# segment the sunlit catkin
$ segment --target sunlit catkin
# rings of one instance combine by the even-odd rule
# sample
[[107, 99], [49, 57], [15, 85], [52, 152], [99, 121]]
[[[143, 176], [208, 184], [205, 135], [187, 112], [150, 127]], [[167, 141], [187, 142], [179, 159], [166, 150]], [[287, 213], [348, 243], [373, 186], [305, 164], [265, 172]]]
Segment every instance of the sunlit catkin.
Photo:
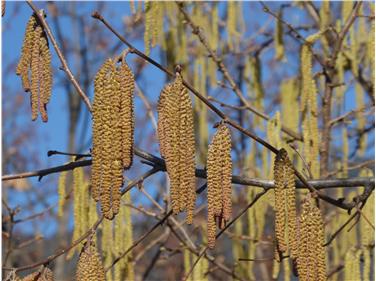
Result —
[[161, 155], [165, 158], [167, 171], [170, 179], [170, 189], [171, 205], [174, 213], [176, 214], [181, 211], [187, 211], [187, 223], [192, 223], [196, 198], [195, 187], [195, 147], [194, 126], [192, 105], [188, 91], [183, 84], [180, 74], [178, 74], [174, 82], [165, 86], [160, 95], [158, 106], [158, 134], [160, 143]]
[[100, 200], [102, 212], [107, 219], [112, 219], [119, 211], [121, 193], [120, 189], [123, 184], [123, 170], [128, 168], [132, 165], [133, 153], [134, 117], [133, 104], [134, 76], [123, 58], [120, 66], [117, 66], [115, 61], [108, 59], [99, 70], [95, 78], [94, 86], [93, 121], [93, 146], [92, 155], [93, 159], [92, 172], [92, 196], [96, 201]]
[[133, 157], [133, 147], [134, 139], [133, 141], [134, 131], [134, 107], [133, 102], [134, 98], [134, 76], [131, 70], [124, 60], [119, 67], [117, 73], [118, 73], [117, 78], [118, 79], [121, 93], [120, 100], [120, 122], [122, 138], [122, 164], [125, 169], [128, 169], [132, 165]]
[[326, 280], [326, 272], [325, 249], [323, 245], [325, 239], [323, 222], [320, 210], [316, 206], [315, 204], [308, 199], [303, 203], [302, 210], [299, 221], [298, 255], [297, 260], [299, 280], [316, 281]]
[[86, 281], [90, 280], [95, 281], [102, 281], [106, 280], [105, 277], [105, 273], [101, 258], [94, 244], [85, 244], [81, 252], [77, 266], [76, 275], [76, 281]]
[[48, 44], [48, 39], [36, 15], [34, 13], [29, 20], [26, 29], [20, 60], [17, 66], [16, 74], [21, 76], [21, 79], [23, 87], [26, 92], [30, 92], [31, 108], [33, 121], [37, 119], [39, 111], [43, 122], [48, 122], [47, 109], [47, 105], [50, 99], [53, 81], [51, 63], [51, 56]]
[[274, 167], [274, 176], [275, 186], [274, 190], [275, 194], [275, 228], [278, 250], [285, 253], [290, 248], [290, 254], [292, 258], [296, 258], [297, 252], [296, 227], [296, 217], [295, 194], [295, 180], [293, 167], [291, 162], [285, 149], [281, 149], [275, 158]]
[[310, 47], [316, 40], [320, 38], [323, 32], [321, 31], [312, 35], [311, 35], [306, 38], [306, 44], [302, 45], [301, 56], [302, 93], [301, 104], [301, 109], [303, 118], [304, 146], [304, 153], [309, 167], [314, 178], [319, 178], [320, 168], [318, 159], [319, 153], [319, 147], [320, 139], [318, 127], [317, 91], [316, 83], [313, 78], [312, 67], [312, 53]]
[[63, 215], [63, 208], [64, 206], [66, 193], [65, 190], [67, 172], [61, 172], [59, 177], [58, 184], [58, 193], [59, 197], [58, 210], [58, 217], [62, 217]]
[[208, 247], [213, 248], [215, 244], [215, 231], [216, 229], [215, 224], [217, 220], [220, 229], [224, 227], [226, 222], [231, 218], [232, 209], [231, 192], [232, 165], [231, 154], [231, 133], [228, 127], [224, 124], [220, 124], [213, 138], [208, 150], [207, 169], [207, 183], [208, 205]]
[[[275, 59], [278, 60], [282, 60], [284, 57], [284, 51], [283, 32], [283, 25], [282, 21], [277, 19], [276, 22], [275, 33], [274, 37], [275, 47]], [[282, 20], [283, 16], [282, 9], [280, 9], [278, 13], [278, 18], [281, 18]]]

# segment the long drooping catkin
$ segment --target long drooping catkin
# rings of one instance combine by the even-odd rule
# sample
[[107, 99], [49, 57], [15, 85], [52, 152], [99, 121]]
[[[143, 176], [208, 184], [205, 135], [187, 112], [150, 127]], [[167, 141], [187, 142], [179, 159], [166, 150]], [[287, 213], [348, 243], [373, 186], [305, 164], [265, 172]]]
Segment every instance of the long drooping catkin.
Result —
[[33, 14], [29, 20], [26, 29], [20, 60], [17, 66], [16, 74], [21, 76], [22, 85], [25, 91], [30, 93], [32, 116], [33, 122], [38, 116], [38, 107], [42, 117], [42, 121], [47, 122], [48, 120], [47, 111], [46, 107], [51, 95], [53, 75], [52, 77], [51, 60], [51, 56], [48, 44], [48, 39], [40, 23], [35, 14]]
[[92, 174], [92, 193], [93, 197], [96, 201], [100, 200], [102, 212], [107, 219], [112, 219], [119, 211], [121, 193], [120, 189], [123, 184], [123, 170], [128, 168], [132, 165], [133, 153], [134, 118], [133, 105], [134, 78], [131, 71], [123, 59], [120, 66], [116, 67], [116, 62], [108, 58], [96, 75], [94, 86], [95, 93], [93, 107], [93, 146], [92, 155], [93, 159]]
[[290, 254], [292, 258], [295, 258], [297, 254], [296, 227], [296, 217], [295, 194], [295, 183], [294, 170], [291, 162], [285, 149], [282, 148], [277, 155], [274, 162], [274, 180], [275, 186], [274, 190], [275, 198], [275, 214], [276, 212], [275, 228], [278, 250], [285, 253], [290, 248]]
[[161, 155], [165, 158], [167, 170], [170, 180], [170, 189], [171, 205], [175, 214], [181, 211], [187, 211], [187, 224], [192, 223], [196, 198], [195, 187], [195, 143], [193, 113], [192, 104], [187, 90], [183, 84], [180, 74], [178, 74], [174, 82], [165, 86], [160, 95], [158, 106], [158, 133], [160, 144]]
[[311, 35], [306, 38], [306, 43], [302, 46], [301, 53], [301, 61], [302, 89], [301, 108], [303, 121], [302, 125], [304, 134], [304, 153], [309, 167], [314, 178], [318, 178], [320, 175], [320, 168], [318, 159], [319, 153], [320, 135], [319, 137], [318, 122], [317, 95], [317, 89], [315, 81], [313, 78], [312, 67], [312, 54], [310, 47], [315, 41], [321, 37], [323, 31]]
[[132, 165], [133, 157], [133, 151], [134, 119], [135, 119], [134, 114], [133, 96], [134, 90], [134, 76], [130, 69], [128, 65], [123, 61], [117, 72], [118, 73], [117, 78], [120, 84], [121, 95], [120, 108], [121, 129], [122, 139], [123, 139], [122, 146], [122, 152], [123, 156], [122, 160], [122, 164], [125, 169], [127, 169]]
[[65, 190], [66, 180], [67, 172], [61, 172], [59, 177], [58, 186], [58, 193], [59, 197], [58, 208], [58, 217], [60, 217], [60, 219], [63, 215], [63, 211], [65, 200], [66, 193]]
[[297, 259], [299, 280], [318, 281], [326, 280], [326, 272], [325, 249], [323, 245], [325, 240], [323, 222], [320, 210], [309, 199], [302, 205], [302, 213], [299, 220], [300, 225], [299, 226], [298, 253]]
[[218, 221], [220, 229], [224, 227], [226, 221], [230, 219], [232, 211], [231, 190], [232, 165], [231, 156], [231, 134], [229, 129], [225, 124], [220, 124], [213, 138], [208, 150], [207, 169], [208, 206], [208, 247], [213, 248], [215, 244], [216, 220]]
[[85, 281], [89, 280], [96, 281], [102, 281], [106, 280], [105, 277], [105, 273], [101, 258], [97, 251], [96, 247], [92, 244], [88, 245], [86, 244], [83, 248], [81, 252], [77, 266], [76, 275], [76, 281]]

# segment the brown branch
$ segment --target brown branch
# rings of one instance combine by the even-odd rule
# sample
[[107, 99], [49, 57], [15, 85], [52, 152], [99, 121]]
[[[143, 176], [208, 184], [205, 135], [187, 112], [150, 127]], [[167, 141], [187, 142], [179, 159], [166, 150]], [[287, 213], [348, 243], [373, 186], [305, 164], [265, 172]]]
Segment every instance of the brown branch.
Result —
[[70, 81], [73, 85], [83, 100], [87, 107], [90, 112], [92, 112], [92, 108], [89, 99], [81, 88], [68, 66], [67, 62], [62, 53], [53, 34], [52, 33], [44, 17], [44, 15], [41, 15], [37, 8], [34, 5], [30, 0], [26, 0], [27, 4], [29, 5], [36, 15], [38, 19], [42, 25], [47, 34], [50, 39], [53, 46], [60, 60], [62, 65], [62, 69], [67, 75]]
[[[357, 187], [369, 185], [374, 185], [374, 178], [360, 177], [359, 178], [327, 179], [319, 179], [306, 181], [317, 190], [330, 188], [351, 187]], [[3, 181], [19, 178], [32, 177], [37, 176], [42, 177], [52, 173], [57, 173], [63, 171], [71, 170], [78, 167], [91, 165], [91, 160], [85, 160], [68, 163], [64, 165], [36, 171], [10, 175], [4, 175], [2, 178]], [[247, 186], [247, 188], [258, 187], [266, 189], [270, 189], [274, 188], [274, 180], [269, 180], [233, 175], [232, 178], [232, 183], [235, 184]], [[146, 160], [154, 167], [158, 167], [159, 170], [166, 171], [165, 162], [164, 160], [156, 156], [136, 147], [134, 151], [137, 156]], [[206, 178], [206, 170], [202, 169], [196, 168], [196, 177], [202, 178]], [[302, 181], [296, 180], [296, 188], [301, 189], [307, 188], [306, 184]]]

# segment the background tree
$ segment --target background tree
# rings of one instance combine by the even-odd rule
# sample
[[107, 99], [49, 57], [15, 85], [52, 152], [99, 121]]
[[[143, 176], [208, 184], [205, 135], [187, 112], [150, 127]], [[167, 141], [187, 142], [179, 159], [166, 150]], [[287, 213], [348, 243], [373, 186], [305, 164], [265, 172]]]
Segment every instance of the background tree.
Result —
[[[87, 238], [96, 244], [109, 280], [251, 280], [293, 280], [293, 256], [275, 255], [275, 210], [280, 198], [274, 198], [273, 182], [275, 154], [284, 147], [295, 168], [297, 214], [321, 214], [324, 224], [326, 263], [325, 274], [332, 280], [372, 280], [374, 276], [374, 65], [374, 2], [325, 2], [195, 2], [187, 3], [165, 2], [25, 3], [7, 2], [3, 19], [3, 82], [2, 86], [3, 122], [3, 194], [3, 276], [24, 276], [39, 269], [43, 264], [54, 271], [55, 280], [71, 280], [75, 274], [78, 256]], [[104, 220], [90, 196], [91, 109], [94, 76], [107, 58], [118, 58], [127, 49], [126, 59], [135, 77], [135, 157], [133, 166], [123, 174], [128, 180], [124, 183], [120, 212], [113, 221]], [[180, 66], [182, 76], [193, 100], [196, 143], [196, 185], [198, 192], [193, 224], [186, 226], [184, 216], [171, 214], [169, 199], [169, 183], [164, 162], [160, 157], [157, 130], [157, 105], [160, 92], [166, 83], [174, 79], [176, 65]], [[51, 34], [47, 32], [51, 54], [54, 81], [51, 100], [48, 106], [49, 123], [31, 122], [28, 93], [23, 93], [21, 81], [15, 74], [26, 24], [32, 13], [43, 8]], [[207, 249], [206, 225], [207, 221], [206, 175], [205, 168], [209, 143], [215, 132], [215, 127], [222, 119], [231, 130], [233, 183], [232, 190], [232, 219], [223, 230], [218, 231], [214, 250]], [[320, 211], [306, 204], [310, 196], [315, 198]], [[310, 222], [300, 219], [300, 229]], [[307, 252], [307, 261], [313, 253]]]

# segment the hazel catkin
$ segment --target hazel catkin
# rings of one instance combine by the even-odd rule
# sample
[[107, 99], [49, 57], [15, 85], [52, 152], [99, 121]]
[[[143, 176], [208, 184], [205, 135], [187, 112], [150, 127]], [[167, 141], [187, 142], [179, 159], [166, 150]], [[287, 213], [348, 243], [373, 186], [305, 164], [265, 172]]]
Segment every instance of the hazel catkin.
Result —
[[93, 159], [92, 172], [92, 196], [96, 201], [100, 200], [102, 212], [107, 219], [111, 219], [119, 212], [121, 193], [120, 189], [123, 184], [123, 170], [128, 168], [132, 165], [133, 151], [134, 119], [133, 104], [134, 76], [124, 60], [119, 67], [114, 60], [108, 59], [99, 70], [95, 78], [94, 86], [93, 119], [93, 144], [92, 155]]
[[51, 56], [48, 44], [47, 36], [42, 27], [36, 15], [34, 13], [30, 18], [27, 25], [24, 38], [20, 59], [16, 70], [16, 74], [21, 76], [21, 79], [23, 87], [26, 92], [30, 92], [30, 99], [32, 115], [32, 121], [36, 120], [40, 111], [43, 123], [48, 121], [47, 110], [47, 104], [49, 101], [51, 94], [53, 79], [51, 65]]
[[165, 86], [161, 92], [158, 104], [158, 135], [160, 143], [161, 156], [165, 159], [167, 171], [170, 179], [170, 194], [172, 210], [176, 214], [182, 211], [187, 211], [187, 223], [191, 224], [193, 220], [193, 213], [195, 206], [196, 197], [195, 188], [195, 140], [194, 131], [193, 108], [188, 91], [183, 84], [181, 75], [178, 73], [174, 82]]
[[230, 220], [232, 211], [231, 190], [232, 167], [231, 152], [231, 134], [229, 129], [225, 124], [220, 124], [213, 138], [208, 150], [207, 169], [208, 219], [208, 246], [214, 249], [215, 241], [216, 220], [220, 228], [224, 228], [227, 221]]
[[286, 252], [290, 248], [291, 256], [292, 258], [296, 257], [297, 252], [296, 229], [295, 183], [294, 170], [291, 162], [285, 149], [281, 149], [276, 156], [274, 164], [274, 176], [275, 186], [274, 190], [275, 196], [275, 228], [277, 243], [277, 247], [280, 252]]
[[92, 244], [88, 245], [86, 243], [80, 254], [76, 272], [76, 281], [85, 281], [89, 280], [96, 281], [102, 281], [106, 280], [105, 277], [105, 272], [100, 255], [97, 251], [96, 246]]
[[324, 233], [324, 227], [321, 213], [314, 203], [309, 200], [303, 203], [302, 210], [299, 221], [299, 233], [297, 259], [297, 263], [299, 280], [319, 281], [326, 280], [326, 269], [324, 241], [325, 238]]

